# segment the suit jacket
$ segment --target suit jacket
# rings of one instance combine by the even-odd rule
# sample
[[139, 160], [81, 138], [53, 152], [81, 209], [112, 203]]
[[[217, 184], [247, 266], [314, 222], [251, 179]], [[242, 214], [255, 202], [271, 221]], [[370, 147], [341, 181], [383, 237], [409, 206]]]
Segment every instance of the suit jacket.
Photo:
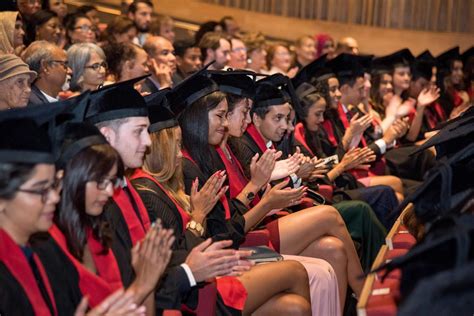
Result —
[[40, 90], [40, 89], [35, 86], [37, 85], [32, 85], [31, 88], [31, 92], [27, 106], [34, 106], [43, 104], [48, 103], [50, 103]]
[[152, 94], [159, 91], [159, 87], [157, 87], [153, 81], [149, 78], [146, 78], [143, 83], [141, 88], [142, 92], [147, 92], [151, 94]]

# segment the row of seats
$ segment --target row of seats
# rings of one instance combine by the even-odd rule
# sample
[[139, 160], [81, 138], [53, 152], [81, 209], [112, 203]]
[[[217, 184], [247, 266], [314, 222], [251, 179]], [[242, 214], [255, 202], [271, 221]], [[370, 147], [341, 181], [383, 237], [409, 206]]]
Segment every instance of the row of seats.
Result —
[[[397, 303], [400, 297], [399, 289], [401, 277], [401, 270], [395, 269], [382, 279], [385, 274], [384, 270], [369, 275], [366, 280], [357, 308], [358, 316], [395, 316], [397, 313]], [[403, 224], [402, 219], [405, 213], [413, 209], [413, 204], [409, 204], [400, 215], [387, 235], [386, 240], [386, 245], [382, 246], [372, 266], [372, 270], [389, 261], [397, 257], [405, 255], [416, 243], [416, 239], [411, 235]]]

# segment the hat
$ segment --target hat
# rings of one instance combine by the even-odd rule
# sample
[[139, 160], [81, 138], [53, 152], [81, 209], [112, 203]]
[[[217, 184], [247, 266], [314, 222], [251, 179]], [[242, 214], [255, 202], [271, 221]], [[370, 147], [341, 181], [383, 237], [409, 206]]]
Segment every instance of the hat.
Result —
[[9, 119], [7, 115], [3, 115], [0, 119], [0, 162], [9, 163], [20, 163], [37, 164], [41, 163], [54, 164], [54, 160], [50, 138], [44, 129], [40, 128], [38, 124], [31, 118], [20, 118], [14, 117]]
[[342, 53], [332, 60], [328, 61], [327, 66], [329, 67], [339, 80], [341, 85], [342, 85], [349, 80], [359, 77], [363, 77], [364, 73], [363, 66], [359, 63], [359, 59], [357, 56], [352, 54]]
[[429, 50], [425, 50], [416, 57], [416, 60], [424, 61], [426, 62], [430, 62], [434, 64], [436, 63], [436, 59], [431, 53]]
[[82, 122], [66, 122], [57, 128], [54, 137], [54, 144], [56, 155], [56, 165], [59, 169], [64, 168], [68, 161], [84, 149], [91, 146], [95, 145], [108, 144], [108, 142], [99, 130], [93, 124]]
[[155, 93], [145, 96], [145, 101], [148, 107], [148, 116], [150, 120], [150, 125], [147, 130], [151, 133], [157, 132], [163, 129], [169, 128], [179, 125], [175, 117], [174, 113], [172, 113], [168, 106], [167, 94], [172, 90], [168, 88], [169, 89], [162, 89]]
[[390, 72], [394, 70], [394, 68], [405, 66], [406, 67], [410, 66], [410, 64], [414, 59], [414, 57], [408, 48], [404, 48], [391, 54], [373, 59], [372, 67], [375, 72]]
[[374, 55], [355, 55], [357, 62], [362, 66], [363, 70], [365, 73], [369, 73], [371, 72], [372, 62]]
[[292, 80], [291, 78], [293, 86], [297, 89], [301, 84], [306, 83], [311, 83], [315, 79], [328, 74], [332, 72], [332, 70], [326, 67], [327, 59], [327, 54], [325, 54], [310, 63], [299, 70], [299, 71]]
[[85, 121], [95, 124], [101, 122], [131, 117], [144, 117], [148, 116], [147, 107], [143, 96], [134, 88], [134, 84], [149, 76], [147, 75], [106, 86], [98, 90], [91, 92], [90, 96], [90, 100], [85, 111]]
[[202, 69], [185, 79], [177, 85], [168, 93], [167, 98], [172, 112], [177, 116], [185, 110], [185, 108], [189, 106], [201, 98], [219, 90], [218, 84], [209, 78], [209, 71], [206, 69], [214, 62], [211, 62], [203, 67]]
[[37, 72], [30, 70], [28, 65], [24, 62], [23, 62], [21, 58], [13, 54], [0, 54], [0, 81], [8, 79], [18, 75], [26, 74], [30, 76], [30, 80], [33, 81], [37, 76]]
[[251, 71], [240, 70], [236, 71], [209, 71], [210, 77], [213, 81], [217, 83], [220, 91], [227, 93], [232, 94], [243, 97], [253, 99], [255, 96], [255, 83], [257, 74]]
[[427, 49], [426, 51], [421, 54], [412, 62], [411, 66], [412, 80], [415, 80], [420, 77], [430, 81], [433, 73], [432, 71], [435, 64], [435, 59]]
[[446, 73], [450, 71], [451, 67], [451, 62], [454, 60], [461, 60], [460, 52], [459, 50], [459, 46], [456, 46], [444, 52], [438, 56], [436, 58], [437, 66], [440, 72], [444, 72]]
[[461, 59], [463, 62], [463, 66], [465, 67], [470, 58], [472, 58], [474, 55], [474, 46], [471, 46], [470, 48], [465, 51], [461, 54]]
[[420, 146], [410, 155], [413, 155], [432, 146], [436, 146], [437, 157], [438, 159], [445, 156], [451, 156], [464, 148], [473, 142], [474, 136], [474, 108], [471, 108], [462, 114], [463, 115], [453, 120], [447, 122], [437, 134], [433, 136]]
[[253, 107], [257, 108], [260, 107], [266, 107], [285, 104], [285, 103], [290, 102], [289, 94], [284, 92], [282, 88], [287, 82], [287, 77], [279, 73], [278, 73], [257, 81], [256, 86], [256, 95]]

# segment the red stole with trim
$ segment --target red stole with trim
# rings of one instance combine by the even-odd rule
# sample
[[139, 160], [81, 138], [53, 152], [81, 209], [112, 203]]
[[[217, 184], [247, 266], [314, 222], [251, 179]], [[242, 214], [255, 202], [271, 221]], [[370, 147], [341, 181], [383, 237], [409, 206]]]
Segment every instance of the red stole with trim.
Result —
[[[240, 163], [235, 156], [228, 145], [226, 145], [227, 151], [230, 154], [232, 162], [228, 160], [228, 158], [220, 147], [216, 146], [216, 150], [219, 155], [225, 166], [228, 177], [230, 189], [230, 195], [232, 199], [237, 197], [242, 191], [249, 181], [245, 176], [242, 167]], [[251, 203], [251, 205], [256, 205], [260, 200], [257, 194], [254, 199]]]
[[[263, 153], [268, 149], [265, 141], [254, 125], [252, 123], [250, 124], [249, 124], [246, 130], [246, 131], [251, 137], [257, 145], [262, 152]], [[271, 149], [274, 149], [274, 146], [272, 142]]]
[[134, 210], [132, 203], [129, 198], [128, 194], [121, 188], [114, 191], [113, 199], [119, 207], [127, 225], [131, 238], [133, 246], [135, 246], [137, 242], [141, 241], [145, 236], [150, 227], [150, 222], [148, 214], [146, 209], [140, 197], [131, 184], [127, 178], [126, 182], [129, 189], [138, 209], [143, 224], [140, 220]]
[[[225, 219], [227, 220], [231, 218], [230, 209], [229, 203], [225, 194], [220, 198], [220, 201], [222, 204], [224, 208], [225, 212]], [[199, 168], [199, 167], [197, 164], [186, 150], [183, 149], [182, 151], [183, 157], [187, 159], [193, 163]]]
[[297, 123], [295, 127], [294, 134], [295, 139], [301, 144], [303, 145], [303, 146], [313, 157], [316, 156], [313, 152], [308, 144], [307, 144], [305, 136], [305, 129], [304, 125], [300, 122], [301, 123]]
[[[113, 252], [110, 249], [107, 254], [103, 255], [104, 254], [98, 255], [105, 258], [98, 260], [106, 264], [100, 264], [99, 265], [95, 257], [97, 256], [96, 251], [91, 250], [91, 235], [88, 231], [88, 245], [94, 260], [95, 265], [100, 277], [90, 271], [78, 260], [69, 252], [65, 237], [58, 227], [54, 225], [50, 228], [49, 233], [63, 252], [73, 264], [79, 276], [79, 287], [83, 295], [89, 296], [89, 306], [94, 307], [100, 303], [115, 290], [122, 287], [122, 282], [120, 272]], [[108, 274], [107, 278], [102, 274]], [[112, 278], [109, 276], [115, 276]], [[101, 244], [96, 241], [96, 243]]]
[[[0, 229], [0, 261], [4, 263], [7, 268], [20, 285], [27, 296], [29, 301], [36, 316], [51, 316], [51, 312], [47, 304], [42, 295], [34, 274], [27, 258], [19, 246], [14, 241], [4, 230]], [[42, 264], [37, 255], [33, 253], [33, 259], [37, 267], [43, 283], [45, 287], [54, 311], [54, 315], [58, 315], [55, 300], [49, 280]]]
[[191, 215], [182, 208], [172, 195], [168, 192], [166, 188], [151, 175], [143, 170], [139, 168], [140, 169], [136, 169], [134, 173], [131, 177], [131, 179], [135, 179], [144, 178], [148, 179], [154, 182], [167, 196], [170, 199], [177, 209], [180, 215], [181, 220], [182, 222], [183, 231], [183, 234], [186, 229], [187, 222], [188, 223], [191, 219]]

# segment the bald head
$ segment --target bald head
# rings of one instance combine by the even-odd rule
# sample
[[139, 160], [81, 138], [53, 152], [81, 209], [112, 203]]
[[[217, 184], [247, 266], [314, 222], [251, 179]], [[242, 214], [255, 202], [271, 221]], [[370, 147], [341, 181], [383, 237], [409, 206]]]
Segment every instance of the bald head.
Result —
[[352, 54], [357, 55], [359, 54], [359, 47], [358, 43], [354, 38], [350, 37], [345, 37], [341, 39], [338, 41], [336, 50], [337, 54], [344, 53]]
[[173, 44], [167, 39], [163, 37], [159, 36], [148, 36], [144, 44], [143, 48], [147, 53], [151, 59], [155, 60], [158, 66], [161, 65], [167, 65], [171, 69], [173, 73], [176, 71], [176, 61]]

